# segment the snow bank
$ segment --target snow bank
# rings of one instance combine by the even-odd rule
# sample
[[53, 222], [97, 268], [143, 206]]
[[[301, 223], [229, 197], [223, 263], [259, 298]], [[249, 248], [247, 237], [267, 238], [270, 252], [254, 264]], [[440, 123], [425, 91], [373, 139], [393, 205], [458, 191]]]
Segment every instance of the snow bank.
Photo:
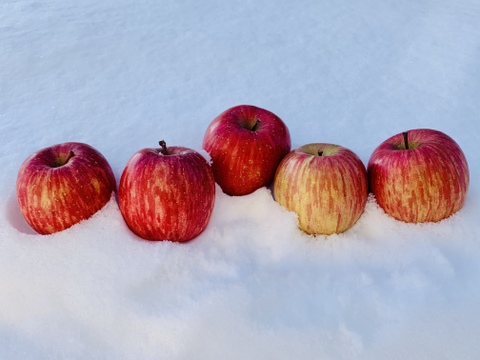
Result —
[[116, 358], [120, 359], [149, 358], [290, 358], [294, 356], [336, 358], [368, 357], [400, 359], [414, 352], [421, 357], [440, 356], [465, 358], [479, 350], [474, 334], [478, 333], [480, 316], [475, 310], [480, 294], [477, 284], [480, 267], [479, 262], [478, 233], [470, 231], [464, 211], [439, 224], [407, 225], [387, 217], [371, 197], [360, 221], [345, 234], [313, 237], [303, 234], [297, 227], [296, 217], [274, 202], [267, 188], [243, 197], [229, 197], [219, 190], [212, 221], [205, 232], [189, 243], [149, 242], [139, 239], [126, 228], [114, 199], [94, 217], [63, 232], [49, 236], [24, 234], [10, 224], [2, 224], [2, 251], [0, 255], [0, 292], [3, 355], [7, 358], [18, 356], [20, 347], [27, 358]]

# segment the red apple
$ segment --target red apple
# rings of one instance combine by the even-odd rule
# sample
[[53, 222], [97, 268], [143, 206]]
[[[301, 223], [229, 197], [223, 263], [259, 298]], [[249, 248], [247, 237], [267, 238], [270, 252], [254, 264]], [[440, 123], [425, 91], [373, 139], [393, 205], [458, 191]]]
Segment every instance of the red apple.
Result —
[[368, 173], [370, 189], [379, 205], [386, 213], [399, 220], [411, 223], [436, 222], [448, 217], [460, 209], [465, 201], [469, 185], [469, 173], [467, 161], [464, 154], [458, 144], [449, 136], [439, 131], [430, 129], [416, 129], [394, 135], [378, 146], [372, 154], [368, 164]]
[[120, 210], [129, 228], [140, 237], [147, 240], [167, 240], [181, 242], [193, 239], [205, 229], [213, 211], [215, 196], [215, 183], [213, 173], [209, 164], [205, 158], [197, 152], [189, 148], [173, 146], [167, 148], [165, 141], [160, 141], [161, 148], [148, 148], [140, 150], [131, 157], [122, 174], [119, 185], [118, 198]]
[[86, 144], [73, 142], [69, 142], [45, 148], [32, 154], [24, 161], [19, 170], [16, 185], [18, 203], [21, 211], [27, 222], [34, 230], [41, 234], [49, 234], [63, 230], [81, 221], [90, 217], [104, 206], [111, 198], [112, 193], [116, 188], [115, 178], [108, 162], [97, 150]]
[[210, 155], [212, 159], [212, 167], [216, 181], [225, 193], [231, 195], [243, 195], [251, 193], [261, 187], [271, 184], [277, 167], [281, 160], [290, 150], [291, 143], [288, 129], [282, 120], [270, 111], [249, 105], [240, 105], [231, 108], [218, 115], [209, 125], [204, 136], [203, 147]]
[[350, 150], [338, 145], [319, 143], [315, 143], [302, 146], [286, 155], [279, 165], [275, 175], [274, 184], [274, 199], [288, 210], [298, 214], [299, 226], [303, 231], [309, 234], [328, 234], [344, 232], [355, 224], [365, 209], [368, 193], [368, 187], [366, 170], [364, 165], [357, 155]]

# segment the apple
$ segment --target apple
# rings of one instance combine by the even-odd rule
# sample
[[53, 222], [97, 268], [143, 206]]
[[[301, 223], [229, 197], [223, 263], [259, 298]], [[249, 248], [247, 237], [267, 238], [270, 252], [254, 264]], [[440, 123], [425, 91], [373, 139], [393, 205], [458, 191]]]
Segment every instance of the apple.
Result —
[[467, 161], [464, 154], [459, 146], [452, 138], [440, 131], [431, 129], [413, 129], [393, 136], [383, 142], [373, 151], [367, 166], [370, 188], [375, 197], [378, 204], [386, 213], [399, 220], [410, 223], [437, 222], [448, 217], [460, 209], [464, 205], [469, 185], [469, 171]]
[[166, 240], [181, 242], [193, 239], [205, 229], [213, 212], [215, 196], [215, 183], [213, 173], [210, 165], [202, 155], [192, 149], [176, 146], [167, 147], [166, 143], [162, 140], [159, 148], [145, 148], [135, 153], [128, 161], [120, 179], [118, 194], [118, 199], [120, 210], [125, 221], [129, 228], [140, 237], [147, 240]]
[[75, 142], [67, 142], [42, 149], [32, 154], [24, 161], [19, 170], [16, 183], [17, 198], [20, 209], [28, 224], [37, 232], [41, 234], [50, 234], [66, 229], [77, 223], [90, 217], [103, 207], [110, 199], [116, 188], [116, 183], [111, 167], [105, 158], [95, 149], [87, 144]]
[[309, 234], [316, 235], [320, 234], [327, 235], [344, 232], [355, 224], [363, 212], [367, 201], [368, 191], [367, 173], [364, 165], [357, 155], [349, 149], [338, 145], [321, 143], [312, 143], [293, 150], [283, 158], [276, 171], [273, 189], [274, 199], [285, 208], [298, 214], [299, 225], [300, 229]]
[[203, 138], [203, 148], [210, 154], [212, 161], [212, 167], [216, 181], [225, 193], [229, 195], [245, 195], [272, 183], [276, 169], [281, 160], [290, 150], [291, 144], [290, 135], [287, 127], [281, 119], [270, 111], [250, 105], [239, 105], [226, 110], [215, 118], [209, 125]]

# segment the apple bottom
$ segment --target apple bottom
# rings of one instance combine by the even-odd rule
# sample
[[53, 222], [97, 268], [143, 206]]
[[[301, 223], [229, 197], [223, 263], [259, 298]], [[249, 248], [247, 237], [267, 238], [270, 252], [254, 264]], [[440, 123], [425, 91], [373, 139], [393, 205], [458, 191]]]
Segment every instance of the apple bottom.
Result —
[[462, 208], [466, 198], [468, 182], [459, 180], [458, 172], [454, 169], [438, 167], [427, 168], [428, 162], [421, 160], [417, 162], [408, 162], [404, 164], [397, 164], [393, 169], [383, 169], [379, 166], [372, 165], [369, 169], [370, 185], [372, 191], [378, 204], [387, 214], [400, 221], [411, 223], [438, 222], [451, 216]]
[[[298, 214], [299, 228], [307, 234], [316, 235], [327, 235], [344, 232], [352, 227], [358, 220], [363, 212], [366, 202], [367, 196], [363, 197], [352, 197], [344, 196], [344, 189], [334, 190], [319, 185], [316, 189], [312, 189], [312, 184], [308, 182], [299, 186], [292, 186], [286, 197], [275, 195], [276, 200], [287, 209]], [[304, 196], [298, 194], [304, 193], [306, 188], [311, 188], [311, 194]], [[278, 189], [273, 192], [278, 195]]]

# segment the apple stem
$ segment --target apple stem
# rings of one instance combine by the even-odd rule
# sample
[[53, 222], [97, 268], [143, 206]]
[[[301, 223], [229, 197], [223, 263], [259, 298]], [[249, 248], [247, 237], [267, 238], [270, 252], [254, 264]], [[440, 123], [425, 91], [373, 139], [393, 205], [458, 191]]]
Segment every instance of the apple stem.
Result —
[[318, 152], [318, 156], [323, 156], [323, 150], [319, 150]]
[[71, 149], [65, 161], [66, 164], [72, 157], [74, 157], [75, 154], [74, 153]]
[[402, 133], [404, 141], [405, 149], [409, 149], [408, 136], [408, 132], [404, 132]]
[[169, 155], [168, 154], [166, 143], [164, 140], [160, 140], [162, 141], [159, 141], [159, 145], [161, 146], [161, 151], [160, 149], [161, 154], [165, 155]]
[[254, 125], [251, 129], [251, 131], [256, 131], [260, 123], [260, 120], [257, 118]]

